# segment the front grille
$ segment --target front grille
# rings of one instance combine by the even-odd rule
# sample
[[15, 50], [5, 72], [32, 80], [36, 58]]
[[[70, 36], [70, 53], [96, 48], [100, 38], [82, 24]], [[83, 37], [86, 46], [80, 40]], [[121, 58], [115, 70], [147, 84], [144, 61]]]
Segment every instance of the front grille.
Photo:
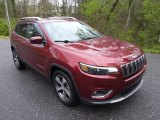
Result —
[[143, 54], [142, 56], [135, 60], [129, 63], [122, 65], [121, 67], [123, 74], [124, 77], [127, 77], [133, 74], [141, 69], [146, 63], [145, 57]]

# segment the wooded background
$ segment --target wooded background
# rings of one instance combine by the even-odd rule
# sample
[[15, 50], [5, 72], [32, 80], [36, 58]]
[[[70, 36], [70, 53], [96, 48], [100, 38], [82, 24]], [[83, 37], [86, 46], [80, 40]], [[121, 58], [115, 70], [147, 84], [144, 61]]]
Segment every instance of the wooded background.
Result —
[[[160, 50], [160, 0], [7, 0], [9, 10], [9, 14], [11, 21], [11, 25], [13, 29], [17, 20], [22, 17], [27, 16], [52, 17], [50, 16], [72, 16], [83, 21], [87, 23], [99, 31], [104, 34], [124, 40], [135, 43], [145, 48], [150, 49], [154, 48], [155, 49]], [[8, 30], [6, 19], [5, 20], [6, 14], [5, 9], [4, 0], [0, 0], [0, 35], [9, 35]]]

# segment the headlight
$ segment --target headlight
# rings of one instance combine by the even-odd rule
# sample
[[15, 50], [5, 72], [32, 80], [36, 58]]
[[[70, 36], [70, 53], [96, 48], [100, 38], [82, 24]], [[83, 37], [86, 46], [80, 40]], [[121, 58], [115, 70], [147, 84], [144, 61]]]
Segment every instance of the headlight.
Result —
[[106, 75], [112, 73], [117, 73], [118, 71], [118, 69], [114, 67], [99, 67], [85, 64], [81, 63], [79, 63], [80, 67], [83, 72], [95, 75]]

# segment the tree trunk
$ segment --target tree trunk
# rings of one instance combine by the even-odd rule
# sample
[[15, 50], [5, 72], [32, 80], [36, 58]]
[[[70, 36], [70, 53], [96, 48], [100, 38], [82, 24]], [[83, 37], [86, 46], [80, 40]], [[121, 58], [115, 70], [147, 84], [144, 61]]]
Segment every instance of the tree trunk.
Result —
[[11, 0], [13, 11], [14, 16], [16, 19], [17, 15], [16, 10], [15, 0]]
[[111, 15], [118, 4], [119, 2], [119, 0], [116, 0], [113, 5], [111, 9], [108, 17], [107, 18], [107, 22], [109, 20]]
[[64, 17], [67, 13], [67, 4], [65, 0], [63, 0], [62, 3], [62, 14]]
[[24, 12], [24, 16], [27, 16], [27, 4], [26, 0], [24, 0], [24, 8], [23, 6]]
[[126, 29], [129, 29], [130, 21], [131, 15], [131, 11], [134, 1], [135, 0], [129, 0], [129, 5], [128, 16], [126, 25]]
[[36, 10], [36, 0], [33, 0], [34, 5], [33, 6], [33, 16], [35, 16]]
[[21, 0], [21, 17], [27, 17], [27, 3], [29, 3], [25, 1], [27, 0]]
[[5, 0], [4, 0], [6, 13], [6, 17], [8, 26], [8, 31], [10, 36], [11, 30], [10, 19], [8, 9], [7, 1]]

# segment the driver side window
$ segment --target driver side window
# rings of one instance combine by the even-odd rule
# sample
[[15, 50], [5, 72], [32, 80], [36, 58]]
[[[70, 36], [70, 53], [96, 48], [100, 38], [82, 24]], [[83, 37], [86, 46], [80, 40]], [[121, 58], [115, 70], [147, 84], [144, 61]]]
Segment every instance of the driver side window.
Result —
[[31, 37], [40, 36], [41, 36], [41, 34], [35, 26], [34, 24], [29, 24], [28, 27], [28, 36], [29, 40]]
[[24, 24], [20, 24], [17, 30], [16, 29], [16, 33], [25, 38], [28, 38], [27, 33], [27, 29], [28, 25], [26, 23]]

